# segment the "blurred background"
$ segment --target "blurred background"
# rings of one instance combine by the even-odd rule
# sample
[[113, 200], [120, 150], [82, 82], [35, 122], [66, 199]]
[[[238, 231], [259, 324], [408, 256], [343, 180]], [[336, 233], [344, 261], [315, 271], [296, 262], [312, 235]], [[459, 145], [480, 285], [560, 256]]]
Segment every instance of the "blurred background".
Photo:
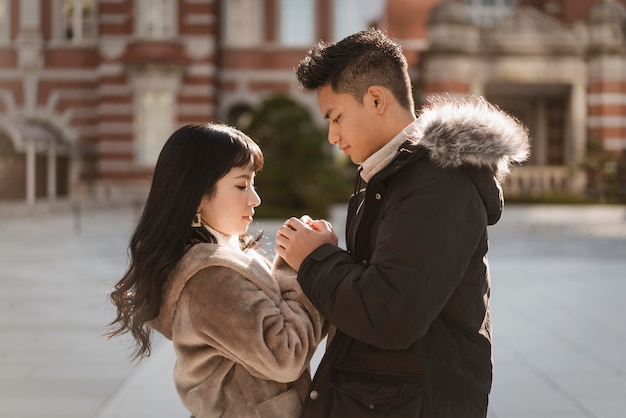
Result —
[[344, 202], [354, 175], [353, 167], [325, 141], [326, 129], [313, 94], [299, 90], [292, 70], [316, 41], [334, 42], [349, 34], [375, 25], [400, 42], [408, 59], [417, 109], [433, 94], [482, 95], [527, 124], [533, 141], [531, 159], [513, 171], [505, 186], [508, 202], [622, 202], [626, 201], [626, 0], [98, 0], [0, 0], [0, 202], [53, 205], [130, 200], [142, 203], [150, 183], [150, 175], [161, 147], [170, 133], [183, 124], [219, 120], [246, 130], [260, 143], [267, 156], [267, 169], [257, 177], [265, 201], [259, 212], [261, 216], [278, 217], [304, 210], [323, 217], [333, 202]]
[[409, 63], [417, 110], [434, 94], [481, 95], [518, 118], [530, 129], [532, 158], [514, 169], [503, 186], [507, 204], [502, 221], [490, 229], [494, 331], [494, 381], [489, 418], [622, 418], [626, 409], [626, 303], [626, 0], [0, 0], [0, 418], [133, 418], [187, 417], [173, 388], [171, 344], [156, 337], [153, 355], [138, 365], [128, 363], [128, 340], [106, 340], [101, 336], [113, 313], [106, 294], [126, 269], [128, 240], [148, 192], [155, 162], [168, 135], [183, 124], [221, 121], [242, 128], [262, 146], [267, 166], [256, 178], [262, 200], [252, 229], [265, 231], [265, 249], [271, 254], [275, 230], [286, 216], [329, 217], [340, 235], [356, 167], [326, 142], [326, 123], [318, 112], [315, 95], [298, 89], [293, 70], [312, 45], [321, 39], [329, 43], [371, 26], [382, 28], [402, 46]]

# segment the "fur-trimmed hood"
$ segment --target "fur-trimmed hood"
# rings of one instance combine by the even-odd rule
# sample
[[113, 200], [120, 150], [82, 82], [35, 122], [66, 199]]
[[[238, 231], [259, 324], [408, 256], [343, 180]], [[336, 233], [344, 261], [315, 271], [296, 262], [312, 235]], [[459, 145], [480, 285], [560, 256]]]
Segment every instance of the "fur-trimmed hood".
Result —
[[491, 168], [496, 178], [501, 181], [509, 171], [512, 163], [521, 163], [528, 158], [530, 150], [528, 132], [525, 126], [517, 120], [481, 97], [469, 96], [458, 98], [435, 96], [423, 107], [418, 116], [418, 135], [421, 145], [430, 150], [432, 161], [443, 167], [458, 167], [465, 164], [478, 167], [486, 166]]
[[429, 157], [437, 166], [460, 168], [470, 177], [477, 189], [485, 206], [489, 224], [493, 226], [500, 218], [503, 210], [504, 198], [500, 183], [509, 172], [512, 165], [521, 163], [528, 158], [530, 151], [528, 131], [524, 125], [516, 119], [481, 97], [473, 96], [466, 96], [462, 98], [454, 98], [447, 96], [435, 96], [419, 111], [415, 134], [418, 145], [429, 150]]
[[310, 383], [309, 364], [318, 344], [326, 334], [325, 321], [306, 297], [297, 281], [297, 273], [277, 257], [273, 266], [253, 249], [242, 252], [223, 245], [208, 243], [199, 243], [192, 246], [178, 262], [163, 286], [159, 316], [147, 324], [172, 341], [176, 356], [173, 374], [176, 389], [184, 405], [197, 418], [218, 417], [264, 417], [289, 418], [299, 416], [303, 399]]

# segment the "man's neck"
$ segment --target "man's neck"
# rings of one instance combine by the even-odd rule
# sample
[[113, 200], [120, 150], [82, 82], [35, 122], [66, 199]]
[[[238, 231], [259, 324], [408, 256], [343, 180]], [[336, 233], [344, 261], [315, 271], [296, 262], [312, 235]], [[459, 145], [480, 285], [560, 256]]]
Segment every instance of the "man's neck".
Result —
[[417, 119], [415, 119], [406, 125], [391, 139], [383, 147], [366, 159], [360, 167], [361, 171], [361, 177], [368, 183], [372, 177], [386, 166], [395, 158], [400, 147], [407, 139], [411, 138], [414, 130], [413, 123]]

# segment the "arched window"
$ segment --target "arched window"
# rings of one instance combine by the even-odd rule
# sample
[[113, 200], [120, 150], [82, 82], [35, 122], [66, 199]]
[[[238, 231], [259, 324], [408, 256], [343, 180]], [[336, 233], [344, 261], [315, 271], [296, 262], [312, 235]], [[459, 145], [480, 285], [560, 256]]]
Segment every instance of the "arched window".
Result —
[[59, 130], [53, 127], [49, 121], [22, 117], [16, 117], [11, 119], [3, 118], [0, 122], [0, 198], [15, 199], [25, 199], [28, 204], [35, 204], [37, 198], [47, 197], [48, 201], [60, 196], [65, 196], [69, 194], [72, 150], [73, 145], [64, 138]]
[[23, 199], [26, 197], [25, 184], [25, 179], [24, 156], [16, 153], [13, 145], [10, 139], [4, 132], [0, 130], [0, 199], [15, 199], [19, 198]]

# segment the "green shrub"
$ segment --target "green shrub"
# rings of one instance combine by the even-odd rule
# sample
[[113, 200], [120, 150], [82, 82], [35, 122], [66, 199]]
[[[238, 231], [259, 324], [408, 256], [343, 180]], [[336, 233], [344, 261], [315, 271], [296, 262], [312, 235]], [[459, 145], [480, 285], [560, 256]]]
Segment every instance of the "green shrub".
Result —
[[352, 180], [345, 175], [340, 165], [332, 156], [329, 147], [324, 147], [327, 133], [315, 126], [307, 109], [291, 99], [283, 96], [274, 96], [261, 103], [259, 107], [252, 112], [249, 124], [241, 128], [260, 145], [265, 157], [265, 167], [257, 176], [256, 183], [262, 202], [256, 213], [259, 218], [283, 218], [307, 214], [314, 218], [327, 217], [330, 204], [341, 202], [346, 202], [352, 190]]

